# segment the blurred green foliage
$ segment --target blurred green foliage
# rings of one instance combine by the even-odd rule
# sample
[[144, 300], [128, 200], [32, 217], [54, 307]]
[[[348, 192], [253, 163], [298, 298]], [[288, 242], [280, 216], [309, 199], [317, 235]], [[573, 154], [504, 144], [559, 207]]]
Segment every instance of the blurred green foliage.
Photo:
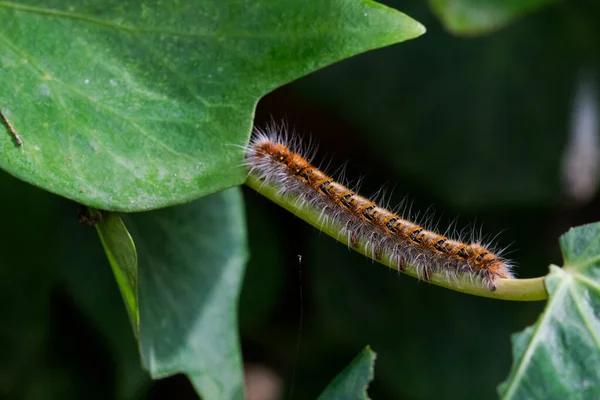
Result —
[[554, 3], [559, 0], [428, 0], [432, 9], [438, 16], [448, 30], [458, 35], [474, 35], [487, 33], [500, 28], [522, 15], [536, 10], [548, 4]]
[[[319, 160], [333, 159], [331, 170], [347, 161], [346, 176], [351, 179], [364, 177], [361, 193], [372, 194], [384, 185], [390, 204], [397, 204], [406, 196], [413, 201], [413, 210], [425, 210], [433, 204], [442, 228], [457, 216], [459, 229], [475, 221], [488, 236], [503, 231], [498, 246], [510, 245], [521, 277], [545, 275], [549, 262], [561, 264], [557, 237], [571, 226], [600, 219], [598, 195], [587, 203], [567, 203], [560, 181], [561, 158], [568, 138], [572, 102], [583, 70], [597, 78], [600, 68], [600, 6], [594, 0], [573, 0], [541, 8], [484, 37], [463, 39], [445, 32], [431, 10], [419, 1], [389, 3], [427, 26], [428, 34], [416, 41], [360, 55], [313, 74], [266, 96], [257, 108], [257, 125], [284, 118], [300, 134], [311, 134], [319, 144]], [[249, 190], [244, 189], [251, 255], [239, 304], [243, 361], [269, 367], [283, 383], [283, 394], [294, 380], [294, 398], [315, 398], [367, 343], [378, 353], [375, 377], [368, 391], [373, 398], [445, 398], [468, 399], [495, 398], [497, 385], [508, 376], [511, 363], [510, 334], [534, 323], [544, 304], [518, 304], [472, 297], [415, 282], [351, 252]], [[122, 399], [195, 398], [191, 385], [179, 376], [152, 383], [141, 367], [139, 355], [120, 293], [94, 230], [76, 224], [76, 205], [0, 173], [0, 198], [3, 206], [0, 280], [0, 397], [12, 399]]]

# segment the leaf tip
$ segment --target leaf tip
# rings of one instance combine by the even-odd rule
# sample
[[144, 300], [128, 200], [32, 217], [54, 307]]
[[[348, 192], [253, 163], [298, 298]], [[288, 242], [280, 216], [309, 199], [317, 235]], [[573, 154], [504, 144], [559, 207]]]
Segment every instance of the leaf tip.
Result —
[[426, 27], [422, 24], [419, 22], [415, 20], [415, 28], [416, 36], [414, 37], [418, 37], [425, 34], [427, 31]]
[[418, 21], [412, 18], [405, 14], [399, 12], [403, 18], [401, 18], [400, 23], [398, 30], [399, 41], [404, 41], [414, 39], [419, 37], [426, 33], [427, 31], [426, 27]]

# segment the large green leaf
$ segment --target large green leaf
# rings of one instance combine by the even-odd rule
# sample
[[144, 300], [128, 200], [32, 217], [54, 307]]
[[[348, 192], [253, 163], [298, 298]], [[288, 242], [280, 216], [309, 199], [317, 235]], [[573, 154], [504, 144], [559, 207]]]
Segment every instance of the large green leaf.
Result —
[[523, 14], [533, 11], [543, 6], [558, 1], [556, 0], [487, 0], [483, 1], [479, 0], [429, 0], [430, 5], [442, 21], [447, 29], [456, 34], [482, 34], [499, 28], [510, 22]]
[[[124, 216], [124, 222], [130, 230], [138, 250], [139, 264], [139, 338], [143, 362], [154, 378], [165, 377], [179, 372], [186, 373], [204, 399], [240, 399], [243, 393], [242, 372], [236, 315], [241, 279], [246, 261], [246, 229], [239, 187], [209, 196], [189, 204], [146, 213]], [[111, 251], [115, 259], [132, 259], [118, 255], [118, 251], [129, 252], [129, 247], [119, 246]], [[129, 291], [129, 282], [116, 280], [119, 284]], [[105, 243], [116, 243], [105, 239]]]
[[355, 358], [331, 383], [319, 397], [320, 400], [339, 399], [351, 400], [352, 399], [368, 399], [367, 388], [369, 383], [373, 378], [374, 372], [373, 372], [376, 355], [367, 345]]
[[240, 146], [245, 144], [251, 129], [254, 108], [258, 99], [274, 88], [319, 68], [355, 54], [419, 36], [424, 32], [423, 26], [403, 14], [368, 0], [264, 0], [250, 1], [228, 0], [191, 0], [182, 2], [94, 0], [84, 2], [24, 0], [16, 2], [0, 2], [0, 69], [0, 105], [25, 143], [19, 148], [8, 133], [0, 135], [0, 167], [21, 179], [82, 203], [104, 209], [132, 211], [152, 209], [184, 202], [242, 183], [245, 177]]
[[595, 399], [600, 398], [600, 310], [600, 222], [572, 229], [560, 238], [564, 262], [564, 268], [553, 266], [546, 282], [550, 298], [546, 308], [535, 325], [513, 336], [513, 352], [514, 362], [508, 379], [500, 385], [499, 391], [503, 399], [564, 399], [568, 398]]

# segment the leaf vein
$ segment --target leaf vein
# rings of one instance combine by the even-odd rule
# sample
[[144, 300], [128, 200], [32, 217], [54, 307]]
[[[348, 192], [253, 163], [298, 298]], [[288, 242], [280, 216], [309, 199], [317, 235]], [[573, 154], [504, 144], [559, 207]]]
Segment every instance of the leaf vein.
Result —
[[598, 291], [599, 293], [600, 291], [600, 285], [592, 280], [587, 278], [586, 276], [582, 274], [576, 273], [577, 274], [573, 274], [574, 278], [579, 281], [587, 285], [592, 287]]
[[600, 348], [600, 337], [597, 336], [593, 328], [589, 324], [588, 317], [585, 313], [582, 307], [579, 297], [578, 293], [574, 289], [572, 284], [569, 290], [572, 296], [578, 312], [580, 315], [584, 323], [595, 342], [597, 347]]

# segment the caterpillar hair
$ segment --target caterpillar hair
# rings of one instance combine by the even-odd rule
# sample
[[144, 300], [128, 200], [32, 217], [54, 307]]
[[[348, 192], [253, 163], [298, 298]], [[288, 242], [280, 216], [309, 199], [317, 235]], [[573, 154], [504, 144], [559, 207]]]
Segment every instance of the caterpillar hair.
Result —
[[293, 196], [304, 206], [318, 209], [323, 220], [336, 222], [341, 228], [339, 234], [347, 236], [351, 247], [356, 248], [361, 244], [375, 259], [380, 260], [385, 253], [402, 272], [409, 268], [414, 268], [418, 277], [429, 281], [433, 273], [439, 273], [451, 281], [465, 276], [479, 282], [493, 292], [496, 288], [498, 278], [513, 279], [511, 263], [478, 241], [464, 242], [434, 232], [378, 205], [338, 182], [311, 164], [312, 156], [308, 155], [298, 138], [289, 134], [274, 124], [264, 130], [256, 129], [246, 151], [245, 161], [251, 175], [276, 187], [279, 195]]

